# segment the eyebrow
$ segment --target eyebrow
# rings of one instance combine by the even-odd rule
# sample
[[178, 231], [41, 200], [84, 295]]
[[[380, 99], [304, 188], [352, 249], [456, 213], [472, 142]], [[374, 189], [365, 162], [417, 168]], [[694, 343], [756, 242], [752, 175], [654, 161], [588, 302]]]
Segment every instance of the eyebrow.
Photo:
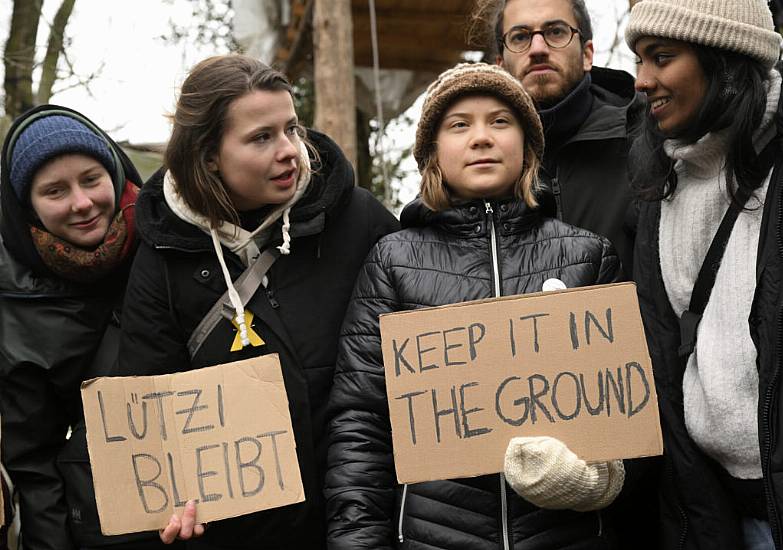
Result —
[[[547, 27], [555, 24], [560, 23], [570, 26], [572, 25], [565, 20], [559, 19], [549, 20], [541, 24], [541, 28]], [[533, 28], [530, 25], [518, 24], [511, 27], [508, 32], [515, 30], [523, 30], [521, 29], [527, 30]]]
[[[475, 113], [466, 111], [464, 112], [456, 112], [448, 114], [444, 117], [444, 121], [450, 118], [455, 117], [471, 118], [475, 116]], [[487, 113], [486, 112], [487, 116], [496, 116], [500, 114], [506, 114], [514, 116], [513, 110], [506, 108], [500, 108]]]
[[656, 50], [660, 48], [666, 47], [672, 45], [672, 42], [664, 39], [657, 39], [644, 47], [642, 53], [649, 56]]
[[[271, 131], [275, 129], [275, 125], [267, 125], [263, 126], [255, 127], [247, 131], [246, 135], [251, 136], [262, 132], [266, 132]], [[293, 117], [285, 122], [284, 126], [288, 127], [289, 126], [298, 124], [298, 117]]]

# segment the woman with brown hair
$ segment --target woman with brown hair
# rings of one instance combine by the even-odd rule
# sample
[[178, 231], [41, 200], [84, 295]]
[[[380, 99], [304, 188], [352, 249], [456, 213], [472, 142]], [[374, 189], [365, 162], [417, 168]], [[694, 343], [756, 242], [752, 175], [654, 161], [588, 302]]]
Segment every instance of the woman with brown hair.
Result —
[[[294, 109], [291, 86], [282, 74], [247, 56], [231, 55], [209, 58], [196, 65], [185, 80], [173, 119], [173, 131], [165, 156], [165, 167], [146, 184], [137, 204], [138, 228], [143, 241], [131, 273], [124, 316], [119, 375], [152, 375], [180, 372], [276, 352], [280, 357], [297, 445], [297, 452], [306, 499], [303, 503], [215, 522], [193, 546], [199, 548], [325, 548], [325, 537], [322, 489], [326, 458], [324, 410], [331, 386], [339, 329], [356, 275], [368, 251], [380, 237], [398, 228], [396, 219], [367, 191], [355, 186], [352, 168], [335, 143], [322, 133], [302, 129]], [[252, 297], [245, 304], [234, 288], [237, 277], [251, 265], [266, 258], [273, 260]], [[193, 334], [210, 309], [228, 291], [234, 320], [222, 318], [202, 341]], [[190, 503], [181, 522], [177, 517], [161, 535], [166, 542], [203, 533], [201, 526], [193, 526], [195, 509]]]

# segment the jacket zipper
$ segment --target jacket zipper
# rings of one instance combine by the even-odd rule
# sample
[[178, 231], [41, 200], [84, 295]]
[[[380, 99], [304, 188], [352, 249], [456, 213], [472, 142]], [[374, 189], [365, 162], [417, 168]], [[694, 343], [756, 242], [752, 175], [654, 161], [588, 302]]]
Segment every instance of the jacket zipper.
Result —
[[559, 180], [559, 168], [557, 166], [555, 176], [551, 180], [550, 184], [555, 198], [556, 204], [556, 216], [558, 220], [563, 220], [562, 198], [561, 193], [562, 189]]
[[400, 543], [404, 543], [403, 526], [403, 521], [406, 501], [408, 489], [408, 484], [404, 484], [402, 498], [400, 508], [400, 512], [398, 524], [398, 539]]
[[[494, 211], [489, 201], [484, 201], [487, 223], [490, 233], [490, 256], [492, 261], [493, 275], [494, 294], [496, 298], [502, 296], [497, 250], [497, 238], [494, 220]], [[509, 532], [508, 523], [508, 506], [506, 488], [506, 482], [504, 473], [500, 473], [499, 476], [501, 496], [501, 502], [503, 546], [504, 550], [510, 550]]]
[[[773, 485], [770, 478], [771, 455], [772, 449], [772, 424], [769, 420], [776, 387], [778, 382], [781, 367], [780, 362], [781, 353], [783, 353], [783, 309], [778, 311], [776, 331], [775, 355], [776, 361], [775, 369], [765, 398], [763, 410], [763, 419], [768, 427], [765, 442], [764, 468], [766, 475], [763, 477], [769, 509], [769, 521], [773, 536], [777, 547], [782, 547], [780, 527], [778, 520], [778, 514]], [[779, 192], [777, 212], [776, 238], [779, 256], [783, 259], [783, 220], [781, 216], [783, 212], [783, 192]]]
[[268, 300], [270, 304], [273, 309], [277, 309], [281, 306], [280, 305], [276, 298], [273, 290], [269, 288], [267, 290], [266, 288], [266, 293]]

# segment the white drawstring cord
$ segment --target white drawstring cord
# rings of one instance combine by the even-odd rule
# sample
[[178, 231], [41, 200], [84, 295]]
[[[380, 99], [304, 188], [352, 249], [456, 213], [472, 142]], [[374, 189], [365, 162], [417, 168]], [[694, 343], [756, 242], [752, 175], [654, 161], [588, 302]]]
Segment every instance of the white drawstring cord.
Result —
[[236, 314], [235, 320], [239, 328], [240, 337], [243, 347], [250, 345], [247, 328], [245, 322], [244, 307], [238, 294], [233, 284], [225, 262], [219, 238], [216, 230], [213, 227], [210, 231], [214, 248], [218, 257], [219, 263], [227, 286], [229, 297]]
[[290, 208], [286, 208], [283, 213], [282, 235], [283, 241], [282, 245], [277, 247], [282, 255], [290, 255], [290, 244], [291, 238], [289, 233], [290, 227]]

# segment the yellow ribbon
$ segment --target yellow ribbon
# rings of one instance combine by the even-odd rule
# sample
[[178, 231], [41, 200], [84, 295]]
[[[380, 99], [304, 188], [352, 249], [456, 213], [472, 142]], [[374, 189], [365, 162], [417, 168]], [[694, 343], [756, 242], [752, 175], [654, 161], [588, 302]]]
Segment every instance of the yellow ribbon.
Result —
[[[247, 337], [253, 347], [257, 347], [265, 344], [264, 340], [253, 330], [252, 326], [254, 315], [252, 311], [246, 310], [244, 312], [245, 325], [247, 330]], [[232, 324], [236, 330], [236, 334], [230, 350], [232, 352], [243, 350], [243, 346], [238, 324], [235, 319], [232, 319]]]

